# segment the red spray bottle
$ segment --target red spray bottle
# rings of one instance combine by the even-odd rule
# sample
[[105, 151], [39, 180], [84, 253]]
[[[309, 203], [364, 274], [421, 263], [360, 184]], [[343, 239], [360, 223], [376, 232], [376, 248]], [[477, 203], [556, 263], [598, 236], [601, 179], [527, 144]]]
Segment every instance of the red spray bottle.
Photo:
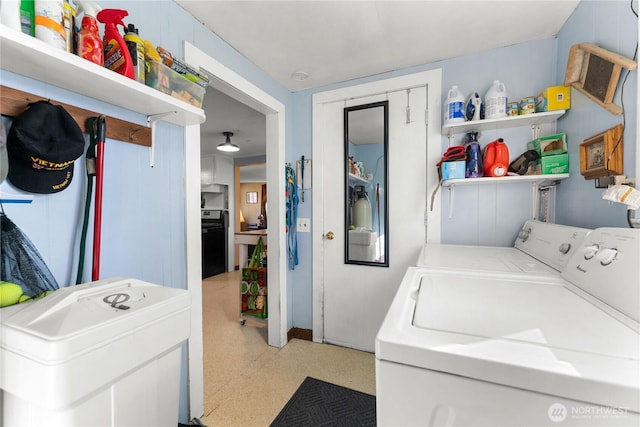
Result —
[[97, 14], [97, 19], [101, 22], [105, 24], [105, 29], [103, 41], [104, 51], [104, 66], [123, 75], [132, 79], [135, 79], [133, 63], [130, 53], [122, 36], [119, 32], [116, 25], [121, 25], [124, 29], [125, 25], [122, 19], [128, 15], [127, 11], [119, 9], [104, 9]]

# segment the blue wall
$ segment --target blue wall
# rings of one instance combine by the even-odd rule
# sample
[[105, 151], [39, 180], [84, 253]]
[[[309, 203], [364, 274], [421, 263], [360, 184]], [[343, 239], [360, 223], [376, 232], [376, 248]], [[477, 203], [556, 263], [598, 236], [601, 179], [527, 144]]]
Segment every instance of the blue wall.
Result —
[[[619, 203], [610, 204], [602, 199], [603, 189], [596, 189], [593, 180], [586, 181], [580, 174], [579, 153], [579, 145], [586, 139], [624, 122], [622, 116], [614, 116], [576, 90], [572, 89], [572, 108], [559, 122], [559, 129], [569, 135], [570, 170], [571, 178], [562, 184], [558, 190], [557, 222], [587, 227], [610, 226], [626, 227], [626, 206]], [[557, 74], [563, 78], [570, 47], [576, 43], [591, 42], [611, 51], [632, 59], [638, 38], [637, 19], [632, 13], [626, 1], [603, 2], [583, 1], [564, 26], [558, 37], [558, 49]], [[637, 96], [637, 70], [630, 72], [624, 87], [624, 105], [626, 112], [626, 124], [624, 134], [624, 175], [634, 177], [636, 169], [635, 158], [637, 149], [636, 134], [638, 101]], [[622, 82], [627, 72], [623, 70], [614, 99], [615, 104], [622, 106]], [[638, 8], [637, 0], [634, 7]]]

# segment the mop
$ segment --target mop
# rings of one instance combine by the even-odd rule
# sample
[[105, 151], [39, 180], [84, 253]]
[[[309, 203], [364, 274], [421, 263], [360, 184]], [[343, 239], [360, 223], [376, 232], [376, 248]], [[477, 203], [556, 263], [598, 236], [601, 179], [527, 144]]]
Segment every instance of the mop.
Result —
[[87, 177], [87, 187], [86, 191], [83, 224], [80, 241], [79, 257], [76, 280], [76, 284], [81, 284], [83, 280], [83, 274], [86, 246], [86, 238], [88, 226], [93, 188], [93, 181], [96, 174], [95, 149], [96, 145], [95, 128], [95, 124], [98, 118], [96, 117], [91, 117], [87, 119], [87, 126], [89, 130], [90, 140], [85, 157], [85, 161]]
[[[88, 226], [93, 189], [93, 178], [96, 177], [96, 200], [94, 218], [93, 268], [92, 275], [92, 280], [97, 280], [99, 276], [99, 261], [101, 225], [102, 191], [102, 171], [103, 165], [104, 143], [106, 131], [106, 125], [104, 115], [99, 117], [89, 117], [87, 125], [89, 130], [90, 142], [86, 152], [87, 189], [86, 193], [83, 226], [81, 235], [76, 284], [81, 284], [83, 281], [83, 274], [86, 246], [86, 238]], [[98, 155], [96, 160], [96, 147], [98, 147]]]

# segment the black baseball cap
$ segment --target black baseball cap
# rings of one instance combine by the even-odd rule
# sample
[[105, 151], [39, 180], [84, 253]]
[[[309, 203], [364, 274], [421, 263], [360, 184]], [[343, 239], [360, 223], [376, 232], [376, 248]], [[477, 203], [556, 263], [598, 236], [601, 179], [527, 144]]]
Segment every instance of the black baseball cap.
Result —
[[69, 113], [61, 105], [54, 105], [47, 101], [39, 101], [29, 104], [24, 112], [14, 120], [7, 137], [7, 151], [9, 162], [9, 169], [7, 179], [16, 187], [28, 192], [44, 194], [56, 193], [68, 187], [73, 177], [74, 161], [81, 156], [84, 150], [85, 142], [81, 129]]

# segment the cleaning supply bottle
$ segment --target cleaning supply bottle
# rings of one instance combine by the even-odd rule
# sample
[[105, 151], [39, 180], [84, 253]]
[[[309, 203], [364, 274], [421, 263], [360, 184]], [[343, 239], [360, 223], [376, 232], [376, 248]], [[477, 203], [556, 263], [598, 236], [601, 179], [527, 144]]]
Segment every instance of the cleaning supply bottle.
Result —
[[509, 162], [510, 158], [508, 146], [504, 141], [502, 137], [490, 143], [485, 147], [484, 160], [484, 175], [490, 177], [498, 177], [505, 176], [508, 171]]
[[471, 132], [467, 134], [468, 138], [465, 149], [467, 157], [465, 175], [466, 178], [475, 178], [483, 176], [483, 166], [480, 146], [477, 140], [477, 132]]
[[124, 40], [117, 28], [117, 24], [126, 27], [122, 19], [128, 15], [127, 10], [117, 9], [103, 9], [97, 15], [97, 20], [105, 24], [105, 30], [103, 39], [104, 61], [104, 66], [129, 78], [135, 79], [133, 64], [131, 56]]
[[63, 7], [64, 11], [63, 18], [63, 25], [65, 32], [65, 51], [72, 53], [75, 51], [74, 46], [74, 31], [76, 11], [73, 7], [68, 0], [64, 0]]
[[507, 117], [507, 105], [508, 101], [507, 92], [504, 84], [499, 80], [494, 80], [494, 81], [491, 87], [487, 92], [485, 98], [485, 119], [494, 119]]
[[447, 98], [445, 104], [445, 123], [447, 124], [465, 121], [465, 108], [464, 106], [465, 100], [463, 96], [456, 85], [453, 85], [448, 92]]
[[135, 79], [144, 84], [145, 82], [145, 48], [144, 43], [138, 35], [138, 29], [132, 24], [128, 24], [124, 39], [130, 53], [133, 63]]
[[90, 0], [74, 0], [78, 5], [78, 13], [83, 12], [84, 16], [82, 18], [80, 31], [77, 33], [76, 54], [81, 57], [101, 66], [104, 66], [103, 45], [100, 35], [96, 17], [101, 9], [96, 3]]
[[35, 0], [34, 6], [35, 10], [35, 37], [54, 47], [62, 50], [66, 50], [66, 32], [64, 26], [64, 0]]
[[20, 20], [22, 32], [29, 35], [35, 37], [35, 4], [34, 0], [20, 0]]

